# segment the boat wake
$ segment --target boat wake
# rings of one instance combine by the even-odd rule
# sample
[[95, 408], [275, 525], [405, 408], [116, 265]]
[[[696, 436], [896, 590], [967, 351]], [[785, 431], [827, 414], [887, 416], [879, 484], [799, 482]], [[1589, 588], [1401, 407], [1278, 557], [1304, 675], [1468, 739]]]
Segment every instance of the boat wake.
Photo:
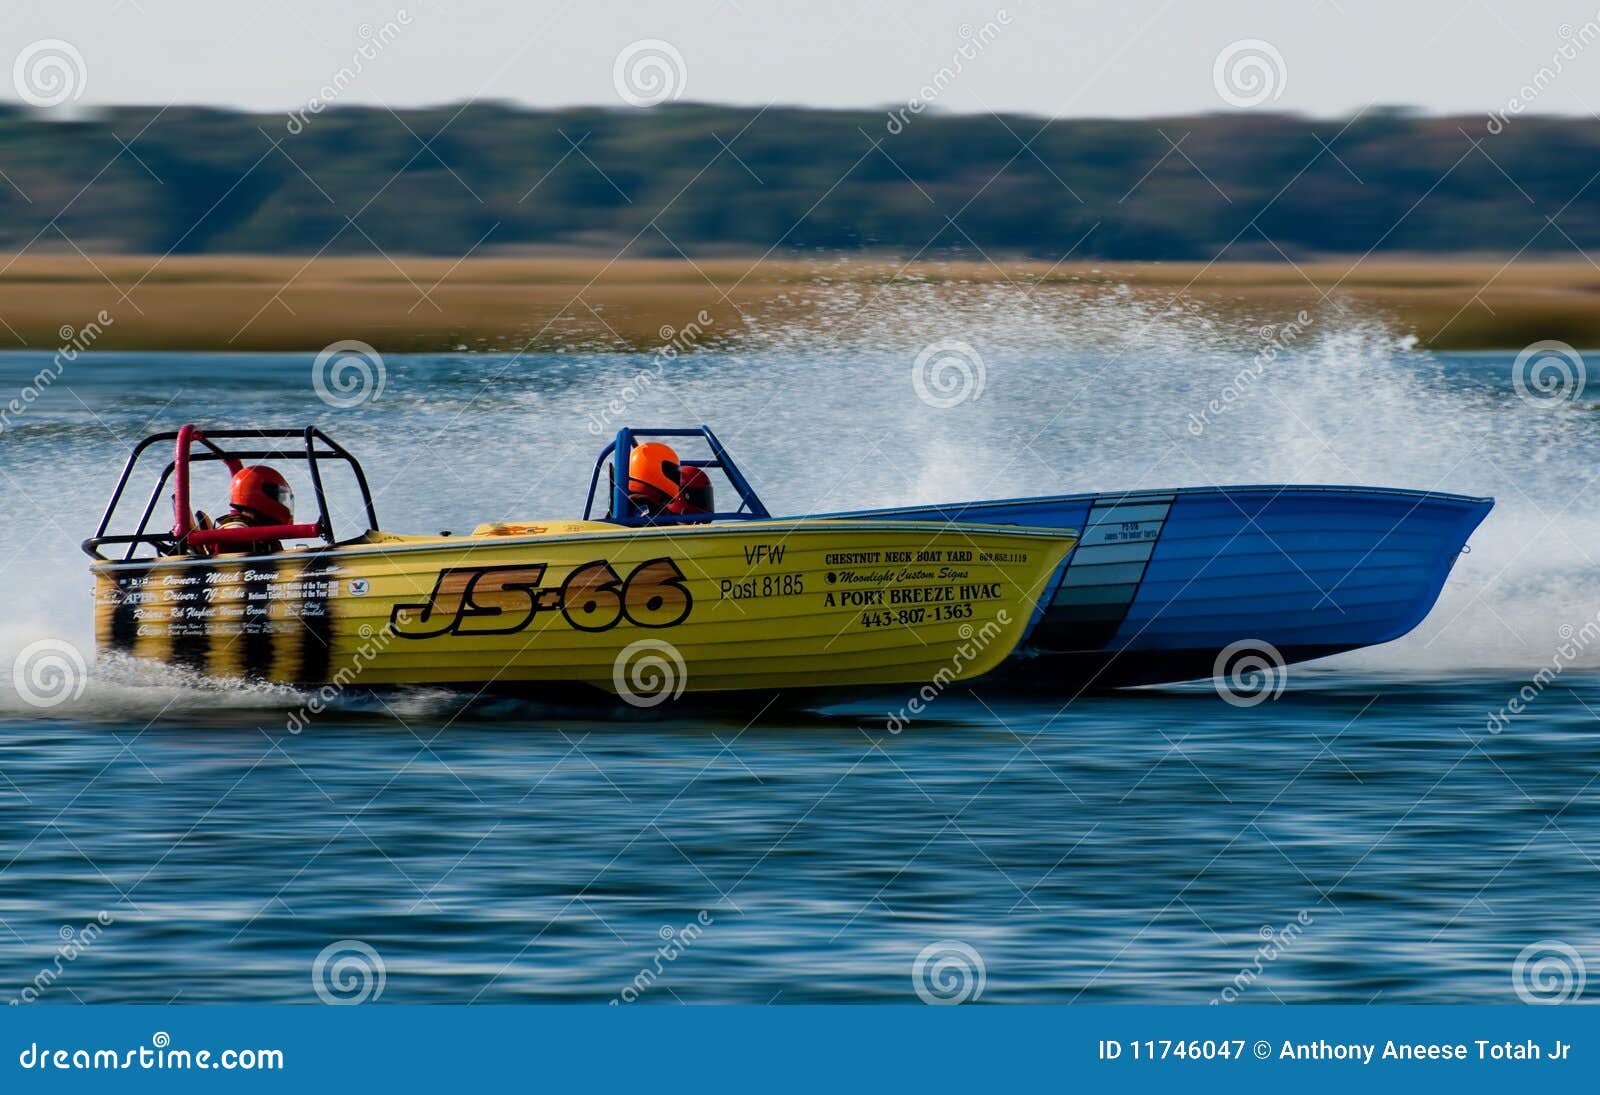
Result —
[[381, 695], [357, 688], [316, 690], [235, 678], [211, 676], [181, 667], [109, 653], [94, 653], [92, 640], [12, 630], [0, 632], [0, 660], [11, 667], [5, 687], [0, 687], [0, 719], [46, 719], [110, 725], [203, 720], [209, 725], [257, 727], [272, 736], [300, 733], [319, 719], [340, 720], [378, 716], [398, 720], [429, 720], [452, 714], [460, 707], [460, 697], [440, 690], [404, 689]]

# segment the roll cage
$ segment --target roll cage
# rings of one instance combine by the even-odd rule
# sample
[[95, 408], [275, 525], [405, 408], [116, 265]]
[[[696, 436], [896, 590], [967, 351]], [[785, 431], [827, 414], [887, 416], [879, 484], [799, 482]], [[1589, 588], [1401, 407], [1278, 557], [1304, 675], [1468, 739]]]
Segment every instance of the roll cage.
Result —
[[[585, 520], [601, 520], [627, 527], [635, 527], [706, 523], [712, 521], [770, 519], [770, 514], [708, 425], [693, 428], [622, 428], [600, 453], [593, 469], [584, 512]], [[680, 452], [680, 465], [721, 471], [741, 500], [736, 510], [694, 515], [663, 514], [652, 516], [640, 514], [628, 498], [626, 475], [616, 475], [617, 453], [630, 453], [640, 438], [668, 438], [693, 439], [702, 442], [709, 456], [684, 458]], [[610, 495], [604, 515], [595, 516], [596, 504], [606, 495]], [[605, 489], [601, 489], [601, 477], [610, 459], [611, 471]]]
[[[321, 465], [328, 462], [347, 464], [361, 493], [369, 532], [380, 528], [368, 483], [358, 459], [317, 428], [204, 430], [188, 424], [178, 430], [154, 434], [138, 442], [127, 460], [94, 535], [81, 543], [84, 551], [94, 560], [113, 561], [103, 548], [125, 548], [118, 561], [132, 561], [141, 545], [150, 547], [159, 555], [175, 555], [209, 547], [252, 544], [265, 540], [317, 539], [336, 544], [325, 491]], [[583, 517], [631, 527], [705, 523], [709, 521], [769, 519], [771, 515], [710, 428], [704, 425], [694, 428], [622, 428], [600, 453], [593, 468]], [[196, 462], [222, 462], [232, 474], [250, 461], [304, 461], [313, 487], [317, 519], [307, 523], [241, 528], [205, 529], [195, 527], [190, 495], [190, 470]], [[680, 464], [720, 472], [740, 499], [737, 508], [696, 515], [642, 515], [628, 499], [626, 477], [615, 474], [616, 453], [629, 453], [641, 439], [670, 438], [699, 442], [706, 455], [688, 455]], [[146, 466], [149, 453], [161, 444], [173, 443], [173, 457], [161, 470], [143, 506], [134, 533], [109, 533], [136, 470]], [[164, 531], [150, 528], [169, 482], [173, 483], [172, 526]], [[602, 490], [601, 479], [609, 464], [611, 471]], [[605, 514], [595, 517], [595, 510], [604, 505]]]
[[[139, 546], [151, 546], [158, 555], [173, 555], [207, 547], [248, 544], [265, 540], [320, 539], [330, 544], [335, 542], [321, 468], [324, 462], [347, 463], [361, 494], [370, 531], [379, 528], [368, 482], [357, 459], [317, 428], [204, 430], [188, 424], [176, 431], [154, 434], [140, 441], [129, 456], [94, 536], [82, 542], [83, 550], [96, 560], [111, 561], [101, 549], [107, 546], [127, 546], [120, 561], [133, 561]], [[222, 462], [231, 475], [251, 460], [305, 461], [313, 488], [317, 514], [314, 522], [244, 528], [196, 529], [190, 501], [190, 469], [195, 462]], [[143, 507], [137, 528], [130, 534], [108, 534], [135, 470], [156, 445], [174, 443], [174, 456], [161, 471]], [[166, 531], [151, 531], [150, 525], [169, 480], [174, 484], [172, 527]], [[230, 448], [223, 443], [242, 443]]]

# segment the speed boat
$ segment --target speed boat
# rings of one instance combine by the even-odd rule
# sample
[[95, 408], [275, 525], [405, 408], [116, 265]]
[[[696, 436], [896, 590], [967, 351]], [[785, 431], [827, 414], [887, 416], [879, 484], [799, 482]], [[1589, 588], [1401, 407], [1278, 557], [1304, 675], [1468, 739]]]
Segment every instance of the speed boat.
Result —
[[[961, 502], [782, 518], [769, 512], [713, 431], [701, 428], [621, 429], [596, 458], [582, 519], [479, 524], [467, 537], [382, 532], [360, 463], [319, 430], [184, 430], [150, 436], [134, 448], [96, 534], [83, 545], [94, 560], [100, 646], [216, 674], [316, 685], [428, 684], [634, 697], [644, 679], [667, 683], [672, 695], [780, 690], [848, 692], [895, 684], [984, 682], [1005, 690], [1056, 693], [1227, 676], [1232, 658], [1279, 666], [1392, 641], [1420, 624], [1494, 500], [1435, 492], [1352, 486], [1229, 486]], [[316, 497], [316, 521], [261, 529], [201, 528], [189, 504], [189, 467], [217, 461], [234, 470], [248, 460], [304, 461]], [[738, 506], [698, 515], [634, 516], [616, 460], [650, 437], [697, 450], [681, 465], [719, 475]], [[344, 465], [358, 491], [367, 528], [345, 539], [335, 536], [323, 481], [324, 465]], [[175, 443], [131, 533], [111, 532], [130, 479], [148, 452]], [[175, 488], [171, 529], [151, 528], [169, 480]], [[260, 539], [311, 541], [271, 554], [237, 554]]]
[[[683, 518], [636, 516], [618, 482], [612, 518], [484, 523], [465, 536], [400, 534], [380, 529], [365, 475], [356, 459], [320, 430], [203, 430], [187, 426], [142, 440], [132, 452], [95, 535], [84, 542], [95, 581], [97, 641], [102, 649], [207, 673], [324, 688], [436, 685], [576, 698], [604, 694], [644, 707], [687, 695], [827, 691], [833, 695], [894, 685], [943, 686], [989, 673], [1011, 653], [1038, 618], [1077, 536], [1073, 530], [894, 518], [772, 518], [750, 494], [736, 511]], [[234, 529], [213, 527], [191, 507], [191, 472], [220, 463], [231, 474], [257, 461], [294, 461], [305, 468], [314, 493], [314, 521]], [[336, 534], [324, 481], [339, 464], [353, 483], [367, 527], [344, 539]], [[159, 472], [130, 532], [115, 532], [131, 478], [154, 470], [146, 458], [170, 445], [175, 453]], [[717, 445], [713, 458], [689, 463], [747, 483]], [[170, 482], [172, 527], [152, 527]], [[306, 541], [277, 551], [261, 544]]]

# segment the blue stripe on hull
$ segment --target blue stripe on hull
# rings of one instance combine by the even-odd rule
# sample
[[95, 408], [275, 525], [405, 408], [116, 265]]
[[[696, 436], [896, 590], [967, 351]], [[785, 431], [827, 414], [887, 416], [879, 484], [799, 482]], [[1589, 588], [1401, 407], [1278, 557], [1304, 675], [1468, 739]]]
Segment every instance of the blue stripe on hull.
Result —
[[1084, 536], [1032, 631], [1021, 654], [1031, 678], [1059, 676], [1063, 685], [1093, 677], [1100, 683], [1153, 683], [1205, 675], [1212, 654], [1242, 639], [1272, 644], [1290, 661], [1390, 641], [1410, 631], [1429, 613], [1466, 539], [1492, 508], [1492, 499], [1380, 488], [1244, 486], [978, 502], [874, 512], [870, 515], [934, 521], [976, 521], [1079, 529]]
[[1151, 650], [1221, 647], [1246, 637], [1288, 646], [1306, 642], [1350, 648], [1393, 640], [1417, 626], [1432, 607], [1466, 539], [1490, 509], [1483, 500], [1346, 489], [1311, 492], [1236, 491], [1180, 495], [1129, 614], [1110, 644], [1112, 649]]

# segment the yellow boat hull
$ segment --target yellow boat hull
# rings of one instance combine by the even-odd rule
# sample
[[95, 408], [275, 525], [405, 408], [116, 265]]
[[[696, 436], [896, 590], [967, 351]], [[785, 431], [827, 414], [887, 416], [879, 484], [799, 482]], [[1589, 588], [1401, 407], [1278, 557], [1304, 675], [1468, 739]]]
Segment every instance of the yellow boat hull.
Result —
[[645, 706], [688, 693], [909, 684], [970, 679], [998, 665], [1015, 648], [1076, 538], [1070, 531], [971, 525], [943, 527], [904, 522], [794, 520], [630, 530], [598, 521], [482, 526], [467, 538], [422, 538], [379, 533], [350, 544], [249, 557], [183, 558], [96, 564], [97, 631], [100, 648], [189, 667], [207, 674], [323, 686], [443, 685], [516, 689], [540, 685], [584, 685]]

